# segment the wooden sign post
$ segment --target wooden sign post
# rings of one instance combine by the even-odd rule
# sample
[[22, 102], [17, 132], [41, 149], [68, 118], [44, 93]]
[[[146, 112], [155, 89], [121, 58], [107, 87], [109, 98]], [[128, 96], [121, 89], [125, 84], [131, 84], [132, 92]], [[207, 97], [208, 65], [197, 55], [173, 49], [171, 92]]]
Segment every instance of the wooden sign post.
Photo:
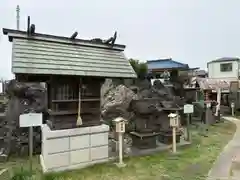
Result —
[[204, 110], [204, 117], [203, 115], [202, 120], [200, 132], [199, 134], [205, 137], [207, 137], [208, 127], [210, 123], [210, 119], [212, 115], [211, 107], [211, 103], [213, 102], [210, 101], [205, 101]]
[[26, 114], [21, 114], [19, 120], [19, 126], [22, 127], [28, 127], [29, 129], [29, 160], [30, 172], [32, 172], [32, 163], [33, 147], [33, 127], [40, 126], [42, 125], [42, 113], [30, 113]]
[[194, 106], [191, 104], [187, 104], [185, 105], [184, 106], [184, 114], [187, 114], [187, 119], [186, 132], [187, 136], [186, 139], [187, 141], [191, 141], [190, 126], [189, 128], [190, 124], [190, 116], [194, 111]]

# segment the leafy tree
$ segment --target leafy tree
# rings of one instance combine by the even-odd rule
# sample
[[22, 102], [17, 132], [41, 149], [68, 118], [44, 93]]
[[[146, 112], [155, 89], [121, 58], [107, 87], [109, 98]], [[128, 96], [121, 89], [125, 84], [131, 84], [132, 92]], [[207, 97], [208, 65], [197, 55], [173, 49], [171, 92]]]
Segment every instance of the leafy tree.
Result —
[[146, 63], [139, 62], [139, 60], [130, 59], [130, 61], [129, 59], [131, 65], [136, 73], [139, 79], [140, 78], [144, 78], [146, 77], [148, 72], [148, 68]]

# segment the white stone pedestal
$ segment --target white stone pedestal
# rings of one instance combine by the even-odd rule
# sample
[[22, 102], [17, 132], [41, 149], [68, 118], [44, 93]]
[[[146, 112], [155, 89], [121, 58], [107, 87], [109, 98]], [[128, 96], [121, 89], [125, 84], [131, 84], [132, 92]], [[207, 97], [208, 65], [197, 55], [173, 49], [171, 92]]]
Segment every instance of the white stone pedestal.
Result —
[[61, 171], [79, 168], [81, 168], [98, 163], [104, 162], [108, 161], [108, 140], [109, 126], [105, 125], [96, 126], [79, 128], [63, 130], [56, 130], [52, 131], [45, 123], [42, 127], [42, 153], [40, 156], [41, 165], [44, 172]]

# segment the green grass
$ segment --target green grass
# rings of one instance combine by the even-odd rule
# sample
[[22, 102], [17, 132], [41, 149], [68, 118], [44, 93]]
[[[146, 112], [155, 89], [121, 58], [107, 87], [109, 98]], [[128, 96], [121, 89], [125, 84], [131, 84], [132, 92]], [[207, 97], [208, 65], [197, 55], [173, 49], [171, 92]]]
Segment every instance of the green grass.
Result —
[[[178, 149], [180, 153], [174, 156], [167, 152], [158, 153], [150, 156], [136, 157], [125, 159], [127, 166], [126, 168], [119, 169], [111, 162], [104, 164], [99, 164], [85, 169], [66, 172], [55, 174], [51, 174], [45, 177], [45, 180], [53, 180], [53, 175], [56, 180], [205, 180], [208, 172], [210, 169], [213, 163], [223, 148], [232, 137], [236, 129], [235, 125], [229, 122], [223, 122], [209, 128], [208, 137], [199, 136], [196, 130], [194, 131], [192, 136], [193, 140], [193, 144], [189, 147]], [[27, 160], [18, 159], [17, 160], [9, 162], [5, 164], [0, 164], [0, 169], [4, 167], [11, 167], [22, 166], [26, 169], [28, 167]], [[34, 169], [36, 176], [40, 179], [40, 167], [37, 157], [34, 160]]]

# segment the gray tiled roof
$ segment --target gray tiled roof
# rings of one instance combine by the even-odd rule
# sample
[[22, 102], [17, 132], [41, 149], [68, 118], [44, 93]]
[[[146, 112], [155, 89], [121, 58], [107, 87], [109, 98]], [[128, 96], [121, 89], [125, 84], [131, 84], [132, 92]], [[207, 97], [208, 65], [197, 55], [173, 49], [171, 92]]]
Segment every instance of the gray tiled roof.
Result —
[[22, 31], [11, 30], [3, 29], [4, 33], [8, 35], [13, 44], [12, 63], [12, 69], [13, 73], [42, 74], [70, 75], [89, 76], [112, 77], [133, 78], [137, 77], [129, 62], [126, 58], [123, 52], [125, 46], [121, 45], [114, 45], [112, 48], [108, 45], [85, 40], [71, 40], [65, 37], [59, 37], [50, 35], [36, 34], [32, 37], [29, 38], [26, 33]]

